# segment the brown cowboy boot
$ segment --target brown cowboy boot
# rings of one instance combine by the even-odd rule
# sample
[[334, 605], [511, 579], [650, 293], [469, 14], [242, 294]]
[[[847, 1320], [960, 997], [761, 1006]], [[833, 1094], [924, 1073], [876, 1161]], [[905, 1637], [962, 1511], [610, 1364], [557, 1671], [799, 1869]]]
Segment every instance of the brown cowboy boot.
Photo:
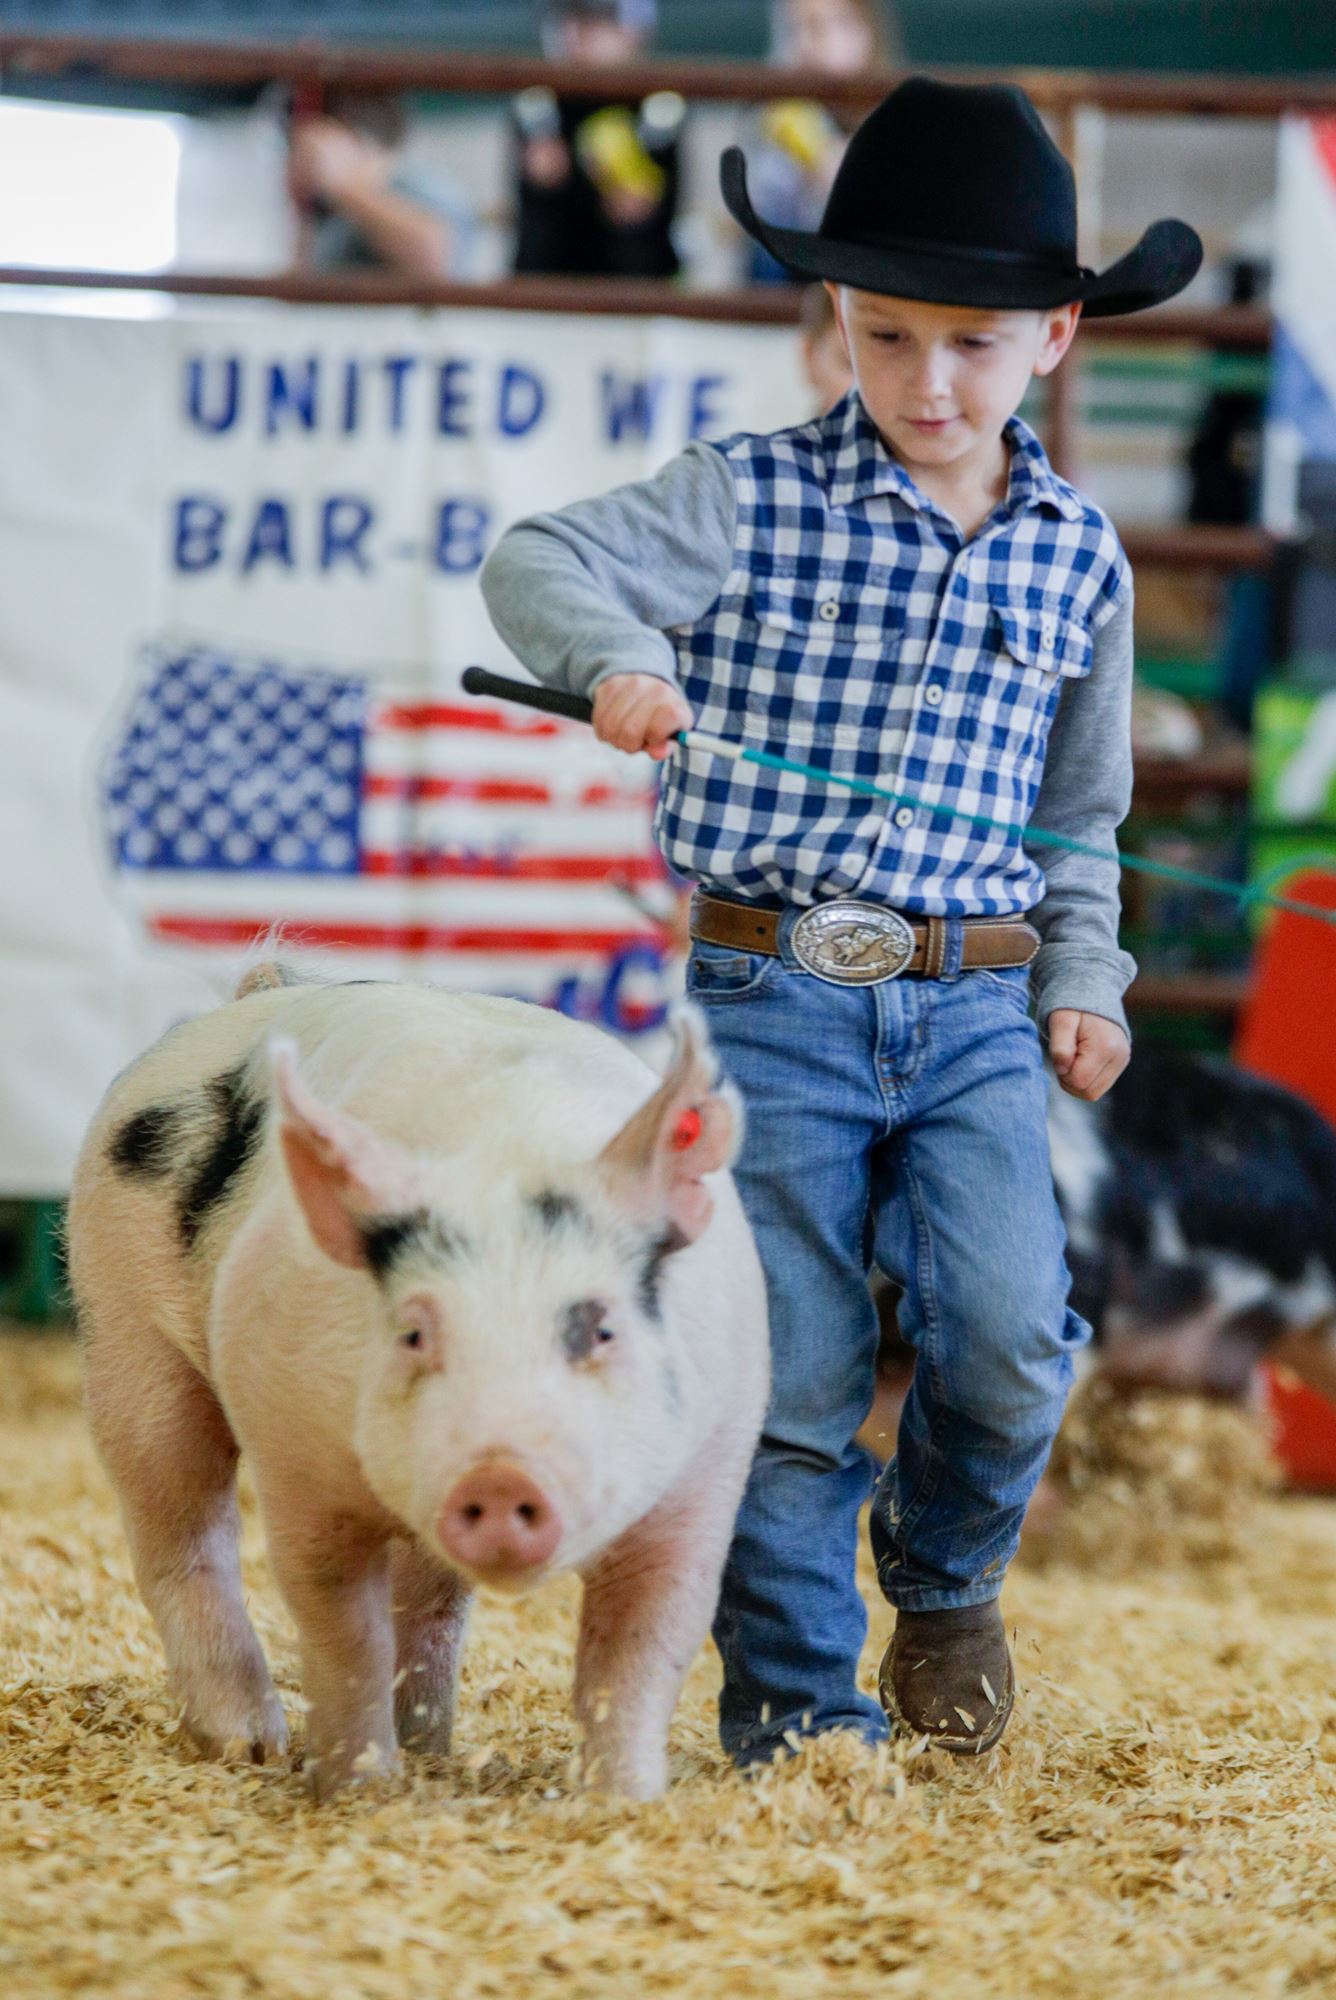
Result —
[[958, 1755], [980, 1755], [998, 1743], [1010, 1716], [1014, 1699], [1014, 1679], [1003, 1619], [997, 1599], [981, 1605], [934, 1611], [898, 1611], [894, 1635], [881, 1664], [879, 1686], [881, 1702], [891, 1720], [902, 1729], [927, 1736], [933, 1745]]

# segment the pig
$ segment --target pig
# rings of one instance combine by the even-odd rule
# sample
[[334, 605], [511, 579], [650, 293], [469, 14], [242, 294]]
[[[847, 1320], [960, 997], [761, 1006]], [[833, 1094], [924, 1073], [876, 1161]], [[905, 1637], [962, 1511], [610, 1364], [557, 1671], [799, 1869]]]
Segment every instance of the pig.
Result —
[[299, 1632], [308, 1773], [316, 1797], [398, 1769], [401, 1745], [448, 1750], [465, 1616], [475, 1586], [516, 1593], [570, 1570], [584, 1583], [573, 1693], [587, 1786], [643, 1800], [666, 1786], [666, 1735], [684, 1675], [706, 1633], [769, 1390], [764, 1280], [730, 1172], [741, 1121], [697, 1015], [684, 1009], [665, 1076], [599, 1030], [526, 1003], [388, 983], [315, 986], [269, 966], [250, 973], [233, 1002], [176, 1027], [115, 1081], [94, 1119], [76, 1164], [68, 1228], [91, 1429], [120, 1501], [138, 1585], [158, 1625], [184, 1727], [206, 1754], [280, 1758], [289, 1746], [284, 1714], [242, 1599], [235, 1478], [240, 1451], [251, 1468], [273, 1571]]
[[[1336, 1131], [1317, 1110], [1289, 1091], [1216, 1056], [1153, 1047], [1140, 1052], [1113, 1090], [1095, 1105], [1071, 1098], [1050, 1075], [1048, 1124], [1055, 1191], [1068, 1229], [1073, 1306], [1093, 1325], [1092, 1367], [1115, 1384], [1235, 1399], [1248, 1396], [1260, 1361], [1277, 1360], [1336, 1402]], [[898, 1336], [896, 1285], [877, 1272], [872, 1285], [881, 1328], [877, 1402], [863, 1439], [878, 1457], [889, 1455], [914, 1364], [914, 1351]]]
[[1231, 1398], [1245, 1396], [1261, 1359], [1336, 1346], [1336, 1133], [1316, 1110], [1289, 1091], [1217, 1057], [1148, 1047], [1098, 1105], [1082, 1104], [1051, 1085], [1049, 1127], [1055, 1184], [1068, 1229], [1074, 1304], [1094, 1326], [1101, 1371], [1119, 1381]]

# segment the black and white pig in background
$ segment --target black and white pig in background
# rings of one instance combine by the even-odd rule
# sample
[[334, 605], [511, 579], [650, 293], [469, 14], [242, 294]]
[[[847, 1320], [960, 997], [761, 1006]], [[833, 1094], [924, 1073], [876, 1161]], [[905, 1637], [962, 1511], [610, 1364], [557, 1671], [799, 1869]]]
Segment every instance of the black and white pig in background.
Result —
[[298, 1628], [307, 1714], [306, 1766], [317, 1796], [396, 1767], [401, 1743], [448, 1749], [464, 1620], [474, 1583], [515, 1591], [572, 1569], [585, 1583], [574, 1685], [589, 1784], [644, 1799], [665, 1786], [667, 1729], [685, 1673], [705, 1637], [769, 1389], [764, 1279], [730, 1174], [740, 1123], [697, 1016], [683, 1013], [676, 1055], [662, 1080], [611, 1036], [535, 1006], [404, 985], [293, 985], [268, 966], [248, 975], [235, 1001], [174, 1029], [112, 1084], [76, 1163], [68, 1239], [94, 1434], [121, 1501], [138, 1583], [158, 1626], [185, 1725], [205, 1750], [263, 1759], [286, 1750], [286, 1720], [242, 1597], [235, 1478], [239, 1450], [249, 1458], [275, 1576]]
[[[1261, 1359], [1279, 1358], [1336, 1401], [1336, 1131], [1298, 1097], [1217, 1057], [1150, 1048], [1141, 1050], [1108, 1096], [1092, 1105], [1050, 1086], [1049, 1131], [1055, 1185], [1068, 1230], [1073, 1304], [1094, 1326], [1093, 1364], [1117, 1382], [1219, 1396], [1245, 1396]], [[895, 1418], [914, 1358], [894, 1332], [894, 1287], [880, 1277], [876, 1282], [882, 1329], [875, 1438], [893, 1440]]]

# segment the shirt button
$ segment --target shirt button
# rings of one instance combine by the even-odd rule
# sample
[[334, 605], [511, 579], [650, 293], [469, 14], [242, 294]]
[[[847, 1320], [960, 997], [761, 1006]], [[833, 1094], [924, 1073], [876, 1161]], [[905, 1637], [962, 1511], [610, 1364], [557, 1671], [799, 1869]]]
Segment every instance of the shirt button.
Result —
[[936, 683], [927, 685], [924, 697], [927, 703], [935, 707], [943, 701], [943, 689], [941, 685]]
[[819, 617], [826, 622], [834, 622], [840, 616], [840, 607], [838, 601], [828, 600], [821, 603], [818, 610]]
[[913, 810], [907, 806], [902, 806], [894, 813], [894, 819], [896, 826], [903, 829], [912, 825], [915, 816]]

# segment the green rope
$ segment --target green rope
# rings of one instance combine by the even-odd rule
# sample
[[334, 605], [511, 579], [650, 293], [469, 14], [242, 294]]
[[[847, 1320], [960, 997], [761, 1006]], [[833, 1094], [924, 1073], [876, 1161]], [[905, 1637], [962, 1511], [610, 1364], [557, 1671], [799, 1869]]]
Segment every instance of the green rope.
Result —
[[1300, 871], [1307, 870], [1336, 873], [1336, 860], [1330, 850], [1304, 852], [1286, 859], [1261, 873], [1252, 884], [1252, 900], [1265, 901], [1272, 885], [1289, 878]]
[[[1044, 829], [1026, 828], [1021, 836], [1025, 842], [1055, 847], [1231, 898], [1246, 906], [1266, 906], [1303, 916], [1336, 927], [1336, 910], [1272, 893], [1266, 885], [1278, 876], [1274, 869], [1253, 885], [1238, 884], [1196, 870], [1101, 848]], [[926, 813], [1014, 835], [1017, 829], [1009, 823], [981, 814], [964, 813], [951, 806], [930, 803], [907, 792], [896, 792], [869, 780], [853, 778], [747, 746], [729, 745], [730, 754], [740, 761], [834, 785]], [[699, 748], [713, 745], [706, 732], [684, 731], [678, 737], [690, 747], [694, 737]], [[1336, 874], [1336, 860], [1326, 855], [1320, 865]], [[1284, 873], [1292, 873], [1297, 864], [1285, 864]]]

